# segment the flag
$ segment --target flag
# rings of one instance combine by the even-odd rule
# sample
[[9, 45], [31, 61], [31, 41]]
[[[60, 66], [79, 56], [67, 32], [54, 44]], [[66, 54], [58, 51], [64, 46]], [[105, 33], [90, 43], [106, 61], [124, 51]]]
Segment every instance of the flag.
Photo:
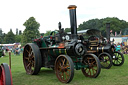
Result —
[[117, 35], [116, 31], [115, 33], [115, 37]]

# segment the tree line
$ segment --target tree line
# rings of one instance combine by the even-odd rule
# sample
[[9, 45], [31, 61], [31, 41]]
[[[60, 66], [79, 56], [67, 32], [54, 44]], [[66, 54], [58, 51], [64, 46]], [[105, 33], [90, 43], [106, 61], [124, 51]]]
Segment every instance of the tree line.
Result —
[[22, 45], [26, 45], [24, 44], [32, 42], [32, 40], [40, 36], [40, 34], [39, 30], [40, 24], [36, 21], [34, 17], [30, 17], [29, 19], [25, 21], [23, 25], [26, 27], [24, 31], [23, 30], [23, 34], [21, 30], [20, 29], [18, 33], [18, 29], [16, 29], [16, 34], [13, 33], [12, 29], [10, 29], [10, 31], [6, 34], [7, 33], [2, 33], [2, 29], [0, 29], [0, 44], [8, 44], [17, 43], [21, 43]]
[[[106, 17], [108, 18], [99, 19], [95, 18], [97, 19], [92, 19], [85, 22], [85, 20], [82, 24], [78, 25], [78, 30], [77, 28], [78, 32], [80, 30], [92, 29], [96, 29], [100, 30], [103, 36], [105, 36], [106, 32], [106, 23], [110, 23], [110, 30], [111, 28], [113, 35], [116, 31], [119, 35], [120, 32], [123, 33], [125, 28], [128, 28], [128, 22], [124, 21], [126, 20], [121, 20], [116, 17], [111, 17], [113, 18], [110, 17]], [[71, 30], [68, 28], [65, 29], [66, 33], [67, 32]]]
[[[3, 43], [15, 43], [19, 42], [23, 44], [24, 46], [27, 43], [31, 43], [33, 39], [39, 38], [41, 33], [39, 31], [40, 23], [36, 21], [37, 20], [33, 17], [30, 17], [29, 19], [25, 21], [23, 25], [26, 27], [24, 31], [23, 30], [23, 34], [20, 29], [19, 33], [17, 28], [16, 30], [16, 34], [13, 33], [11, 28], [10, 31], [6, 34], [1, 32], [3, 31], [0, 28], [0, 41], [1, 45]], [[110, 28], [112, 31], [112, 33], [116, 32], [118, 33], [122, 32], [123, 34], [124, 29], [127, 28], [128, 28], [128, 22], [124, 21], [126, 20], [121, 20], [116, 17], [106, 17], [108, 18], [99, 19], [95, 18], [97, 19], [93, 19], [86, 21], [85, 21], [79, 25], [78, 26], [77, 30], [79, 31], [80, 30], [92, 29], [96, 29], [100, 30], [103, 36], [105, 36], [106, 30], [105, 32], [106, 28], [106, 23], [110, 23]], [[49, 35], [51, 31], [46, 31], [48, 32], [44, 33], [44, 36], [48, 36]], [[65, 28], [65, 32], [70, 32], [70, 28]]]

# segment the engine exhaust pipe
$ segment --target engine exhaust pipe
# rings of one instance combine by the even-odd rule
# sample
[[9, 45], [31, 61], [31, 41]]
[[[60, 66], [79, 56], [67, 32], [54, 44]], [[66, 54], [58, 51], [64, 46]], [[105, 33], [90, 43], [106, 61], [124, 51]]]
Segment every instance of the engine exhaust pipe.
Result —
[[106, 37], [109, 44], [110, 44], [110, 23], [106, 23]]
[[73, 39], [77, 39], [77, 25], [76, 14], [76, 10], [77, 6], [73, 5], [71, 5], [67, 8], [69, 9], [70, 21], [71, 29], [71, 33], [73, 36], [72, 35]]

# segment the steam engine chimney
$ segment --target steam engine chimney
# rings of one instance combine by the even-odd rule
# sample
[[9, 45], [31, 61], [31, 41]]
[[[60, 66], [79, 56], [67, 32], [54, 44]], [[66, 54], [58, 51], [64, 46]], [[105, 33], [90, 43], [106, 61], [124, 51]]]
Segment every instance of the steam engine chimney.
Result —
[[73, 5], [71, 5], [67, 8], [69, 9], [70, 18], [71, 32], [72, 36], [73, 34], [72, 38], [73, 36], [73, 39], [77, 39], [77, 25], [76, 14], [76, 10], [77, 6]]
[[106, 23], [106, 38], [107, 38], [109, 45], [110, 43], [110, 23]]

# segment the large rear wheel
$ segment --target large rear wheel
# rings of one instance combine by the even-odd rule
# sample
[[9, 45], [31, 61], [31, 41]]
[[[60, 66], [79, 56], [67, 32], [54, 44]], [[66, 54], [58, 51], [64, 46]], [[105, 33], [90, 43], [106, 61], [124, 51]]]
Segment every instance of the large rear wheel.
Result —
[[42, 62], [41, 55], [39, 48], [36, 44], [32, 43], [28, 43], [24, 48], [23, 55], [23, 59], [24, 67], [26, 71], [27, 74], [35, 75], [39, 73], [41, 66]]
[[113, 61], [113, 65], [116, 66], [121, 66], [124, 62], [124, 57], [122, 53], [118, 51], [115, 51], [112, 57]]
[[57, 77], [59, 81], [64, 83], [68, 83], [73, 79], [74, 75], [74, 65], [72, 59], [67, 55], [61, 55], [59, 56], [58, 56], [55, 62], [55, 72]]
[[9, 64], [4, 63], [2, 65], [1, 63], [0, 70], [0, 85], [12, 85], [12, 78], [11, 71], [8, 65]]
[[100, 74], [101, 68], [100, 62], [97, 56], [93, 54], [88, 54], [84, 56], [82, 62], [85, 66], [84, 65], [84, 69], [83, 67], [82, 70], [83, 74], [87, 77], [90, 77], [95, 78]]
[[112, 64], [112, 60], [111, 55], [105, 52], [104, 52], [102, 53], [98, 56], [98, 57], [100, 61], [101, 67], [107, 69], [111, 68]]

